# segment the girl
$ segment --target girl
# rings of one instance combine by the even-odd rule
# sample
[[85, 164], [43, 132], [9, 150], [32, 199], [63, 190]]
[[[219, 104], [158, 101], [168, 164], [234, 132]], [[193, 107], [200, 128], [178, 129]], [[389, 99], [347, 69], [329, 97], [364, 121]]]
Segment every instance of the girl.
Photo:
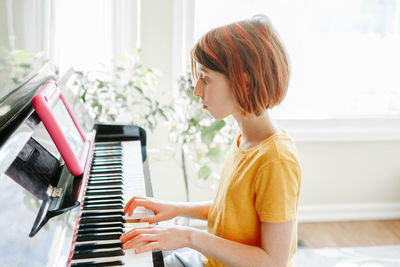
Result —
[[[143, 222], [154, 223], [180, 216], [208, 220], [207, 232], [183, 226], [164, 227], [155, 225], [135, 229], [121, 236], [124, 250], [134, 247], [136, 253], [157, 249], [162, 250], [172, 250], [187, 247], [198, 251], [204, 266], [292, 266], [291, 261], [297, 246], [297, 212], [301, 177], [294, 144], [284, 131], [276, 126], [269, 115], [268, 110], [281, 102], [286, 94], [290, 75], [288, 58], [283, 45], [268, 18], [262, 15], [257, 15], [247, 20], [241, 21], [211, 30], [199, 40], [192, 50], [192, 73], [197, 82], [193, 93], [201, 98], [203, 106], [217, 121], [230, 115], [234, 117], [239, 127], [239, 131], [223, 169], [217, 194], [213, 202], [191, 203], [168, 202], [142, 197], [134, 197], [127, 203], [124, 212], [131, 214], [135, 208], [140, 206], [154, 211], [155, 216], [142, 219]], [[183, 263], [186, 254], [176, 254], [185, 267], [195, 263], [193, 256], [189, 263]]]

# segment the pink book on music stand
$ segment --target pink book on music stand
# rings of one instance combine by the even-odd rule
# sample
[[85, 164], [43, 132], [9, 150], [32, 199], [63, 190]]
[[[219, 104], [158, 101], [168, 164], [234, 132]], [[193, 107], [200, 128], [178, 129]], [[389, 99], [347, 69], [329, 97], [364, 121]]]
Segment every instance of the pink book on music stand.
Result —
[[61, 92], [56, 82], [52, 80], [49, 80], [42, 86], [33, 98], [32, 101], [33, 106], [43, 123], [50, 136], [55, 144], [71, 174], [77, 176], [83, 173], [89, 149], [89, 143], [78, 122], [72, 111]]

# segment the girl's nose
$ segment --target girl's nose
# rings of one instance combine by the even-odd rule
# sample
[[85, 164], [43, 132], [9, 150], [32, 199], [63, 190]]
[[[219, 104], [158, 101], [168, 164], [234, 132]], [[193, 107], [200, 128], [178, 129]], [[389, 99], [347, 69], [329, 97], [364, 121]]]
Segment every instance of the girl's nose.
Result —
[[201, 83], [202, 81], [203, 80], [199, 79], [196, 84], [193, 92], [194, 96], [202, 98], [202, 87]]

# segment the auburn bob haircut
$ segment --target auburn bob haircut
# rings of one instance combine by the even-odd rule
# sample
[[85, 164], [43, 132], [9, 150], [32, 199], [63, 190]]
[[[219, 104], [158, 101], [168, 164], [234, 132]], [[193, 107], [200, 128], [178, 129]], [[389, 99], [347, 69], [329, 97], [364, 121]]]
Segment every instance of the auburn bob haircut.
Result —
[[283, 44], [268, 17], [261, 15], [256, 15], [249, 19], [241, 21], [213, 29], [203, 36], [196, 44], [192, 50], [191, 57], [191, 63], [192, 73], [195, 80], [199, 79], [199, 64], [208, 68], [226, 75], [231, 84], [235, 97], [241, 108], [244, 114], [254, 114], [259, 117], [264, 111], [277, 105], [283, 100], [286, 94], [288, 87], [290, 75], [290, 67], [288, 55]]

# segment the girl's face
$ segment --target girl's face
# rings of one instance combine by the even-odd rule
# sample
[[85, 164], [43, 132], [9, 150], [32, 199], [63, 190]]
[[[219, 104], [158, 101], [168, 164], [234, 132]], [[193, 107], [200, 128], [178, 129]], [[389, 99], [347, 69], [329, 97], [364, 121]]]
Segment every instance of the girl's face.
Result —
[[238, 105], [234, 97], [233, 91], [227, 78], [224, 74], [211, 70], [201, 65], [200, 64], [199, 73], [200, 75], [195, 87], [194, 91], [194, 95], [201, 98], [203, 106], [203, 109], [205, 109], [217, 120], [223, 119], [229, 115], [233, 114], [239, 111]]

